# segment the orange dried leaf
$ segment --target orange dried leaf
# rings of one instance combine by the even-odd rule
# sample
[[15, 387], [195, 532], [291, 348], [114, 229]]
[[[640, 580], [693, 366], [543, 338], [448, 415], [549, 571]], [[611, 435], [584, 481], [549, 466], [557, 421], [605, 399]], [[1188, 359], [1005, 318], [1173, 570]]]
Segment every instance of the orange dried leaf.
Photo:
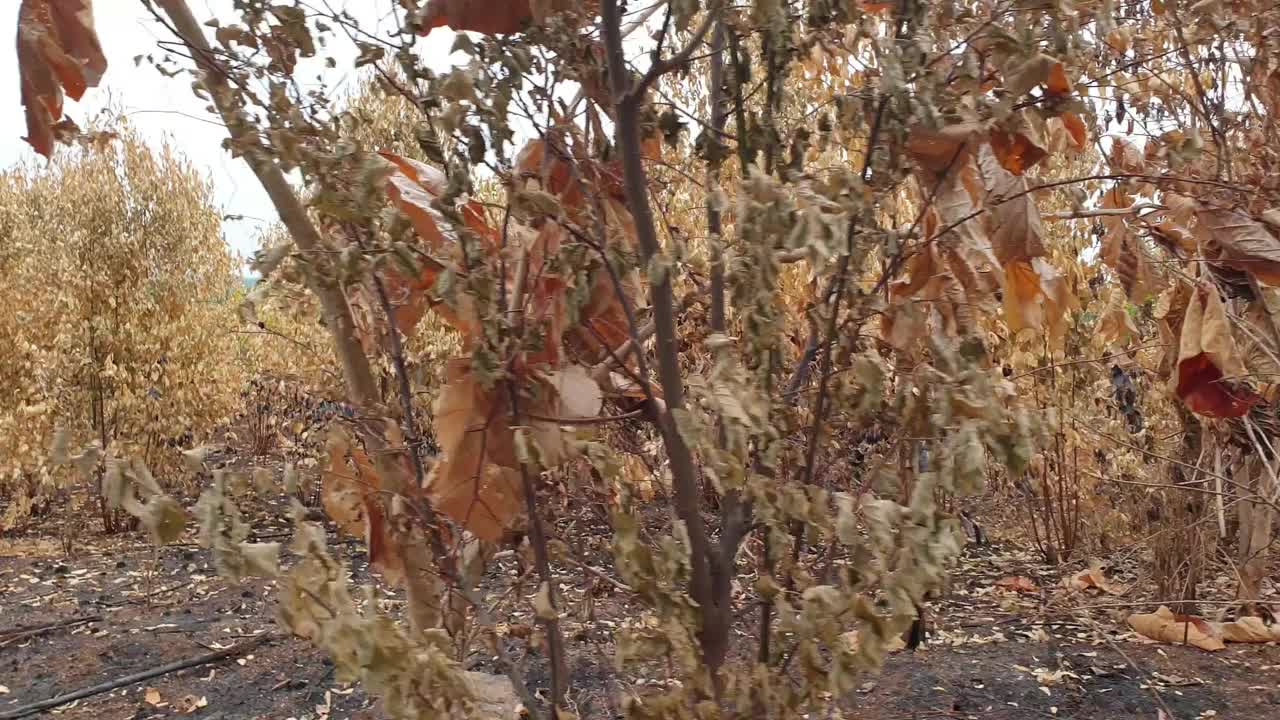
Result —
[[63, 106], [63, 92], [74, 100], [80, 99], [87, 87], [97, 86], [107, 66], [93, 23], [92, 0], [24, 0], [19, 8], [17, 49], [22, 102], [25, 108], [28, 137], [24, 138], [38, 153], [50, 157]]
[[1065, 585], [1072, 589], [1081, 591], [1095, 589], [1108, 594], [1120, 594], [1120, 589], [1114, 586], [1106, 577], [1100, 565], [1092, 563], [1091, 566], [1073, 575], [1065, 581]]
[[1112, 141], [1109, 149], [1108, 162], [1111, 172], [1121, 174], [1141, 174], [1145, 172], [1145, 161], [1141, 152], [1130, 142], [1126, 139], [1118, 136], [1111, 136]]
[[1071, 84], [1067, 77], [1064, 63], [1056, 61], [1049, 64], [1048, 73], [1045, 80], [1046, 92], [1051, 95], [1060, 96], [1069, 94], [1072, 89]]
[[1020, 175], [1047, 155], [1047, 150], [1024, 133], [1010, 133], [997, 129], [992, 131], [990, 138], [992, 148], [1003, 167], [1015, 175]]
[[1057, 344], [1065, 334], [1068, 312], [1077, 306], [1077, 300], [1070, 292], [1060, 272], [1041, 258], [1034, 258], [1029, 261], [1021, 260], [1005, 265], [1004, 302], [1005, 320], [1012, 332], [1016, 333], [1025, 329], [1032, 329], [1046, 333], [1052, 343]]
[[994, 586], [1014, 592], [1033, 594], [1039, 592], [1039, 588], [1035, 582], [1029, 578], [1024, 576], [1008, 576], [996, 581]]
[[532, 24], [543, 24], [550, 15], [573, 10], [586, 14], [594, 13], [597, 3], [590, 0], [476, 0], [429, 0], [422, 16], [420, 34], [425, 35], [435, 28], [446, 26], [456, 31], [470, 31], [490, 35], [517, 33]]
[[1063, 113], [1060, 117], [1074, 147], [1079, 150], [1084, 148], [1088, 141], [1088, 132], [1084, 122], [1077, 113], [1068, 111]]
[[446, 383], [433, 404], [434, 430], [443, 456], [434, 466], [427, 480], [427, 493], [437, 509], [480, 538], [491, 541], [498, 541], [523, 513], [524, 497], [511, 421], [499, 388], [486, 389], [472, 376], [468, 359], [453, 359], [446, 365]]
[[1142, 636], [1158, 642], [1174, 644], [1186, 644], [1208, 651], [1218, 651], [1225, 648], [1225, 644], [1212, 625], [1200, 617], [1174, 614], [1169, 608], [1162, 606], [1154, 613], [1129, 615], [1128, 624]]
[[[388, 176], [386, 188], [393, 205], [408, 217], [429, 255], [453, 251], [455, 235], [445, 220], [432, 204], [445, 190], [448, 181], [440, 170], [419, 161], [386, 152], [378, 153], [397, 168]], [[412, 332], [429, 307], [435, 309], [450, 325], [469, 338], [478, 334], [478, 321], [468, 296], [459, 297], [458, 307], [431, 301], [428, 296], [444, 268], [437, 263], [427, 260], [416, 277], [407, 277], [392, 269], [381, 274], [392, 305], [395, 325], [400, 332], [407, 334]], [[462, 212], [465, 224], [492, 248], [495, 244], [495, 233], [485, 220], [482, 205], [473, 201], [463, 205]]]
[[[388, 582], [398, 584], [403, 576], [403, 559], [387, 526], [381, 495], [382, 481], [363, 449], [350, 447], [346, 442], [333, 438], [327, 446], [328, 462], [322, 474], [321, 497], [322, 507], [342, 532], [350, 536], [365, 539], [370, 561], [382, 571]], [[348, 457], [354, 468], [348, 465]]]
[[957, 171], [962, 167], [975, 149], [975, 139], [983, 127], [978, 123], [959, 123], [934, 130], [922, 127], [913, 128], [908, 132], [907, 151], [915, 162], [924, 170], [936, 176], [950, 171]]
[[471, 31], [489, 35], [514, 33], [521, 30], [534, 20], [531, 0], [429, 0], [423, 13], [421, 34], [426, 35], [432, 29], [446, 26], [456, 31]]
[[1242, 417], [1261, 399], [1246, 387], [1224, 379], [1244, 375], [1244, 369], [1236, 348], [1222, 301], [1215, 288], [1198, 288], [1189, 302], [1182, 324], [1177, 367], [1176, 395], [1194, 413], [1212, 417]]
[[1219, 627], [1219, 633], [1225, 642], [1255, 643], [1280, 642], [1280, 624], [1267, 626], [1261, 618], [1250, 616], [1245, 616], [1235, 621], [1222, 623]]

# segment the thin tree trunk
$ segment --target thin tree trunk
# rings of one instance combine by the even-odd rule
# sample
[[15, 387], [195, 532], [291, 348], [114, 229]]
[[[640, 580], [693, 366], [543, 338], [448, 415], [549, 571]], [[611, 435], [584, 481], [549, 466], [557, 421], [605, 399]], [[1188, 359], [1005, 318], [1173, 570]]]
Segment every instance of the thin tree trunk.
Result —
[[[379, 401], [379, 390], [368, 359], [358, 340], [350, 309], [340, 286], [322, 281], [313, 274], [307, 274], [308, 287], [319, 299], [351, 401], [368, 417], [382, 417], [386, 414]], [[408, 605], [412, 607], [422, 604], [438, 606], [438, 591], [430, 576], [432, 570], [427, 553], [413, 551], [414, 542], [398, 530], [399, 498], [408, 498], [414, 489], [394, 453], [387, 452], [387, 442], [379, 432], [369, 431], [362, 435], [387, 497], [385, 513], [404, 561]], [[201, 80], [234, 140], [242, 141], [251, 120], [234, 104], [235, 91], [229, 84], [227, 71], [219, 62], [185, 0], [157, 0], [201, 70]], [[321, 235], [277, 164], [249, 148], [243, 156], [267, 193], [296, 245], [305, 253], [316, 253], [325, 249]], [[435, 518], [428, 506], [424, 512], [429, 524]], [[430, 617], [428, 613], [410, 612], [410, 618]], [[440, 564], [447, 558], [437, 557]], [[417, 632], [428, 628], [414, 627]]]

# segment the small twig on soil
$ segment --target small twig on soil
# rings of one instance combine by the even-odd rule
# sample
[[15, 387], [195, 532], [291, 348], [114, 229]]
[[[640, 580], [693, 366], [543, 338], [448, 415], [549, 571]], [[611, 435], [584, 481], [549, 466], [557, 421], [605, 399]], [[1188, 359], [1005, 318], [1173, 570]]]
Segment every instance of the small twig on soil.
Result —
[[1105, 637], [1099, 624], [1090, 620], [1094, 627], [1095, 632], [1099, 633], [1110, 648], [1120, 656], [1147, 684], [1153, 698], [1163, 711], [1168, 720], [1175, 720], [1176, 716], [1155, 687], [1149, 674], [1143, 670], [1140, 666], [1123, 651], [1117, 643]]
[[0, 714], [0, 720], [14, 720], [36, 714], [78, 700], [109, 692], [116, 689], [175, 672], [212, 663], [242, 654], [278, 636], [266, 633], [247, 641], [219, 651], [171, 663], [155, 668], [138, 672], [52, 698], [22, 706]]
[[632, 592], [633, 590], [630, 586], [615, 579], [609, 576], [600, 569], [591, 566], [571, 555], [564, 555], [562, 559], [571, 564], [606, 582], [622, 592]]
[[19, 626], [0, 630], [0, 648], [18, 640], [36, 636], [55, 629], [74, 626], [97, 621], [103, 619], [100, 614], [90, 615], [30, 626]]

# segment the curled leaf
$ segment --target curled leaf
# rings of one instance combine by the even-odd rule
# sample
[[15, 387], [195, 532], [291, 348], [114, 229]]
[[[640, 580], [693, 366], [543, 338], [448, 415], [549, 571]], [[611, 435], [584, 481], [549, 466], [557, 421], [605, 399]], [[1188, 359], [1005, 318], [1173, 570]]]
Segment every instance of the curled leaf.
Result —
[[992, 150], [1003, 168], [1015, 175], [1023, 175], [1025, 171], [1039, 162], [1048, 154], [1047, 143], [1044, 136], [1043, 121], [1029, 111], [1025, 110], [1012, 116], [1010, 121], [992, 128], [989, 136]]
[[22, 101], [25, 108], [28, 135], [25, 139], [39, 153], [47, 157], [51, 156], [58, 122], [62, 118], [63, 93], [75, 100], [79, 100], [87, 88], [97, 86], [107, 66], [93, 23], [92, 0], [24, 0], [19, 7], [17, 49]]
[[1216, 289], [1199, 287], [1193, 294], [1182, 322], [1177, 369], [1176, 395], [1189, 409], [1198, 414], [1214, 417], [1241, 417], [1260, 400], [1252, 391], [1226, 379], [1244, 374], [1244, 369], [1233, 338], [1225, 309]]
[[1222, 638], [1211, 624], [1200, 617], [1174, 614], [1168, 607], [1162, 606], [1154, 613], [1129, 615], [1128, 623], [1136, 632], [1154, 641], [1173, 644], [1186, 644], [1208, 651], [1217, 651], [1225, 648]]
[[1041, 215], [1031, 196], [1028, 178], [1013, 174], [1000, 163], [992, 149], [984, 146], [979, 154], [979, 168], [987, 193], [987, 226], [995, 256], [1007, 267], [1012, 262], [1045, 255]]
[[1084, 122], [1077, 113], [1068, 111], [1063, 113], [1060, 118], [1074, 147], [1079, 150], [1083, 149], [1087, 143], [1088, 139], [1088, 132]]
[[976, 151], [976, 139], [983, 128], [980, 123], [959, 123], [936, 129], [921, 127], [912, 128], [908, 134], [907, 149], [913, 160], [923, 169], [936, 176], [963, 167], [970, 155]]
[[1241, 212], [1224, 209], [1202, 209], [1196, 213], [1198, 232], [1214, 241], [1223, 249], [1225, 263], [1229, 266], [1251, 274], [1264, 284], [1272, 286], [1280, 286], [1280, 241], [1265, 224]]

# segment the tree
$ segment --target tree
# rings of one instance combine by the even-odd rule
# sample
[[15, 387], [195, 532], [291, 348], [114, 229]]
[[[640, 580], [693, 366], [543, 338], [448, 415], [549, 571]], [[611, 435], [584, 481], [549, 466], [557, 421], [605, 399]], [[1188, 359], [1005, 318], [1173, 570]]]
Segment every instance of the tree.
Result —
[[3, 416], [4, 487], [15, 496], [6, 525], [20, 521], [21, 508], [66, 480], [50, 466], [48, 446], [57, 426], [84, 442], [94, 441], [104, 450], [138, 457], [167, 475], [179, 467], [179, 449], [208, 432], [232, 411], [244, 377], [237, 355], [233, 310], [239, 288], [239, 271], [221, 236], [219, 216], [212, 204], [208, 182], [168, 146], [154, 152], [127, 127], [117, 136], [102, 135], [44, 168], [22, 167], [0, 177], [0, 231], [4, 238], [0, 269], [6, 279], [2, 300], [10, 310], [1, 321], [7, 341], [0, 351], [5, 396]]
[[[289, 256], [317, 301], [361, 423], [329, 444], [327, 484], [342, 525], [367, 537], [372, 560], [407, 587], [408, 629], [358, 613], [314, 527], [300, 525], [300, 557], [286, 575], [285, 624], [331, 651], [341, 668], [383, 694], [396, 717], [466, 709], [468, 700], [437, 628], [493, 627], [479, 582], [486, 557], [514, 531], [527, 533], [540, 588], [531, 600], [545, 640], [551, 708], [540, 707], [499, 637], [499, 663], [533, 711], [562, 717], [568, 709], [568, 672], [553, 568], [574, 539], [553, 537], [554, 506], [572, 491], [549, 481], [583, 462], [607, 490], [616, 568], [645, 612], [616, 638], [623, 663], [665, 662], [677, 683], [627, 704], [631, 717], [789, 716], [829, 710], [917, 614], [961, 544], [958, 522], [938, 502], [980, 490], [988, 473], [1031, 482], [1047, 513], [1075, 513], [1083, 476], [1128, 478], [1158, 465], [1161, 494], [1201, 480], [1204, 430], [1260, 459], [1269, 477], [1241, 493], [1264, 516], [1277, 504], [1273, 454], [1262, 439], [1277, 414], [1266, 382], [1250, 377], [1239, 343], [1275, 357], [1271, 155], [1241, 152], [1265, 136], [1273, 94], [1268, 65], [1226, 60], [1263, 42], [1274, 8], [1152, 3], [1126, 7], [895, 2], [668, 2], [640, 11], [619, 4], [408, 2], [394, 32], [381, 38], [343, 13], [290, 4], [246, 4], [237, 23], [205, 30], [182, 0], [156, 0], [157, 15], [188, 48], [196, 78], [277, 207], [292, 243], [259, 259], [267, 277]], [[325, 95], [292, 82], [302, 62], [346, 36], [380, 88], [417, 114], [413, 138], [422, 154], [363, 146]], [[405, 341], [429, 311], [456, 330], [462, 353], [445, 364], [430, 423], [441, 452], [428, 458]], [[218, 483], [202, 503], [203, 534], [227, 566], [279, 572], [246, 537]], [[639, 473], [627, 471], [626, 435], [652, 442], [646, 473], [669, 486], [669, 521], [655, 529]], [[445, 25], [478, 33], [457, 36], [466, 64], [434, 73], [412, 52], [417, 38]], [[1150, 120], [1152, 137], [1141, 150], [1107, 128]], [[850, 461], [846, 449], [871, 436], [885, 441], [877, 463]], [[1102, 362], [1119, 358], [1140, 380], [1127, 386]], [[1082, 397], [1081, 389], [1111, 383], [1115, 404]], [[380, 362], [394, 375], [391, 403], [376, 382]], [[501, 183], [502, 197], [475, 191], [486, 176]], [[1173, 393], [1154, 399], [1151, 386], [1166, 377]], [[1054, 517], [1057, 545], [1075, 535]], [[732, 592], [736, 581], [754, 589], [745, 601]], [[385, 664], [364, 662], [371, 642]], [[1073, 360], [1101, 343], [1106, 355]], [[1071, 470], [1070, 488], [1047, 486]], [[644, 26], [652, 41], [627, 39]], [[297, 170], [305, 195], [286, 179]]]

